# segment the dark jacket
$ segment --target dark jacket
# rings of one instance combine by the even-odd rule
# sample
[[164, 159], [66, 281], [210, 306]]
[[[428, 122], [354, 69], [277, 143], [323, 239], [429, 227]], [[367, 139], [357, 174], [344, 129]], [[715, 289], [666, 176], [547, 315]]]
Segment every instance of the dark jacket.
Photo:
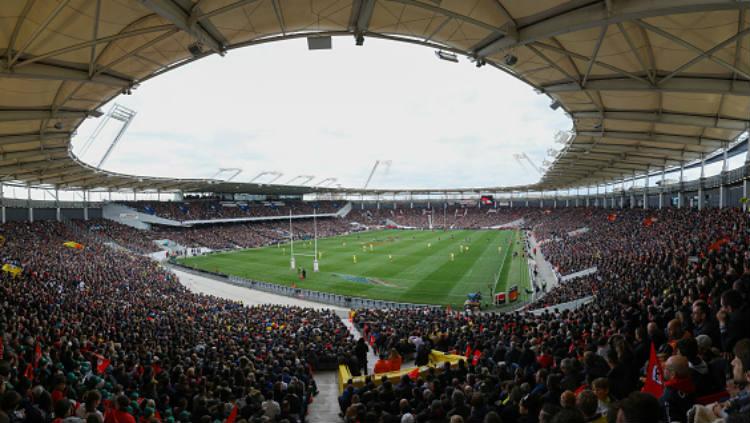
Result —
[[658, 400], [661, 406], [667, 422], [687, 422], [687, 413], [695, 403], [695, 386], [690, 377], [685, 378], [675, 378], [665, 382], [665, 388], [662, 397]]

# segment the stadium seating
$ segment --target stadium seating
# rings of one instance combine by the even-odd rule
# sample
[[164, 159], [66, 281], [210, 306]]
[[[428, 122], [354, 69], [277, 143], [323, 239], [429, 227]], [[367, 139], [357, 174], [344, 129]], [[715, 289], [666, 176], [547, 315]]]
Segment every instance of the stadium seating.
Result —
[[[372, 378], [356, 386], [342, 382], [341, 411], [348, 421], [395, 421], [410, 413], [416, 421], [446, 421], [450, 415], [462, 415], [465, 421], [495, 421], [495, 414], [507, 422], [546, 421], [536, 418], [578, 410], [589, 417], [626, 407], [657, 410], [651, 421], [685, 421], [685, 412], [697, 403], [732, 397], [724, 413], [741, 416], [748, 399], [747, 389], [725, 391], [727, 373], [742, 379], [750, 369], [750, 262], [748, 216], [739, 209], [612, 210], [581, 208], [545, 210], [517, 208], [491, 213], [472, 211], [461, 217], [466, 227], [495, 226], [523, 217], [545, 257], [564, 275], [596, 265], [597, 273], [557, 285], [528, 309], [543, 308], [594, 294], [594, 301], [574, 310], [477, 314], [433, 309], [384, 310], [358, 309], [352, 320], [377, 352], [397, 351], [406, 359], [403, 368], [423, 362], [432, 350], [466, 356], [466, 363], [378, 384]], [[44, 422], [52, 412], [89, 417], [86, 401], [94, 391], [103, 395], [109, 413], [126, 412], [144, 421], [171, 420], [185, 422], [227, 419], [236, 403], [240, 420], [263, 421], [264, 401], [277, 400], [282, 413], [274, 420], [303, 421], [307, 404], [316, 389], [312, 369], [335, 369], [341, 363], [360, 369], [352, 337], [334, 313], [284, 306], [245, 307], [232, 301], [190, 293], [168, 272], [144, 257], [104, 245], [112, 241], [140, 254], [152, 250], [147, 239], [177, 238], [189, 245], [252, 246], [283, 239], [284, 224], [271, 222], [190, 229], [161, 229], [147, 234], [108, 221], [11, 223], [2, 225], [4, 270], [0, 282], [0, 370], [4, 411], [22, 409]], [[367, 215], [367, 210], [351, 214], [348, 219], [322, 220], [318, 229], [324, 236], [338, 234]], [[415, 226], [426, 227], [421, 210], [399, 214]], [[650, 369], [651, 348], [664, 367], [658, 380]], [[654, 380], [660, 382], [656, 396], [637, 392]], [[77, 410], [58, 402], [62, 397], [83, 403]], [[389, 218], [390, 211], [368, 211], [371, 219]], [[299, 222], [299, 236], [310, 232], [309, 222]]]
[[280, 201], [252, 202], [221, 201], [216, 199], [193, 199], [179, 202], [160, 202], [144, 201], [122, 202], [121, 204], [131, 207], [141, 212], [179, 221], [202, 220], [275, 216], [287, 216], [290, 212], [295, 215], [316, 214], [328, 214], [337, 212], [344, 204], [336, 202], [323, 201], [319, 202], [307, 202], [291, 200]]
[[[350, 336], [339, 318], [333, 312], [274, 305], [247, 308], [233, 301], [190, 293], [179, 283], [174, 275], [151, 260], [104, 246], [98, 238], [100, 230], [88, 232], [60, 223], [43, 222], [6, 224], [1, 226], [4, 242], [2, 249], [3, 262], [21, 270], [19, 274], [5, 270], [0, 278], [0, 358], [0, 377], [4, 412], [26, 407], [27, 417], [50, 422], [53, 410], [60, 419], [60, 399], [84, 402], [92, 389], [102, 396], [110, 411], [115, 408], [151, 422], [156, 415], [163, 419], [186, 422], [195, 421], [206, 415], [224, 419], [235, 399], [243, 398], [241, 416], [263, 415], [262, 402], [272, 397], [282, 404], [282, 414], [293, 420], [303, 417], [309, 400], [316, 389], [312, 369], [334, 369], [339, 355], [350, 348]], [[83, 418], [97, 410], [82, 407], [68, 411]]]

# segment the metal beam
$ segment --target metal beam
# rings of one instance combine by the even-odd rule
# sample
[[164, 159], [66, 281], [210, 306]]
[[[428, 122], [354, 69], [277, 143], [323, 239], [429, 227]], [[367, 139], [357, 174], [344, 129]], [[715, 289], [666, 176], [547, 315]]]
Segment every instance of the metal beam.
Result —
[[67, 156], [68, 148], [66, 147], [59, 147], [57, 148], [52, 148], [43, 150], [39, 149], [31, 151], [24, 151], [14, 152], [0, 153], [0, 162], [11, 161], [18, 161], [30, 158], [38, 158], [35, 161], [47, 160], [53, 156], [59, 156], [61, 153]]
[[215, 52], [221, 52], [225, 51], [225, 47], [219, 37], [214, 34], [211, 34], [197, 22], [191, 22], [190, 15], [172, 0], [140, 0], [143, 5], [169, 22], [173, 23], [179, 29], [189, 34], [198, 41], [199, 41], [211, 50]]
[[122, 88], [128, 87], [132, 85], [133, 81], [125, 78], [113, 75], [109, 73], [103, 73], [90, 77], [87, 70], [79, 69], [56, 64], [40, 63], [31, 63], [26, 66], [25, 61], [20, 62], [13, 69], [8, 70], [6, 60], [0, 60], [0, 77], [33, 80], [73, 81], [90, 82]]
[[[576, 131], [577, 136], [587, 136], [609, 140], [636, 140], [640, 142], [649, 142], [671, 144], [679, 145], [704, 146], [712, 148], [718, 148], [724, 145], [725, 140], [716, 139], [712, 138], [675, 135], [652, 133], [641, 132], [593, 131]], [[574, 148], [577, 144], [569, 145]]]
[[22, 109], [17, 110], [5, 109], [0, 109], [0, 122], [26, 121], [31, 120], [54, 119], [83, 119], [89, 117], [89, 116], [98, 117], [103, 114], [97, 110], [92, 111], [84, 110], [71, 110], [71, 109], [52, 111], [53, 110], [36, 110], [30, 109], [26, 110]]
[[638, 145], [622, 145], [600, 144], [593, 143], [591, 144], [576, 144], [572, 146], [566, 151], [565, 156], [572, 155], [577, 155], [591, 153], [641, 153], [655, 155], [663, 155], [672, 157], [677, 156], [694, 156], [699, 157], [701, 153], [693, 151], [688, 151], [683, 148], [670, 148], [650, 147]]
[[47, 140], [69, 140], [73, 133], [63, 132], [51, 132], [43, 134], [37, 133], [13, 135], [8, 135], [0, 136], [0, 146], [32, 142], [41, 142]]
[[[533, 45], [543, 49], [553, 51], [566, 56], [584, 61], [587, 61], [593, 65], [594, 64], [622, 75], [645, 84], [652, 84], [649, 80], [633, 73], [609, 64], [608, 63], [595, 60], [595, 57], [590, 57], [569, 51], [563, 48], [539, 42], [533, 44]], [[527, 48], [531, 48], [530, 44]]]
[[[91, 47], [94, 48], [99, 44], [108, 43], [119, 40], [132, 37], [158, 32], [162, 32], [170, 30], [176, 27], [172, 24], [160, 25], [136, 29], [120, 33], [105, 37], [97, 38], [85, 42], [79, 43], [62, 48], [54, 50], [38, 55], [30, 56], [15, 64], [12, 69], [17, 70], [43, 60], [49, 58], [69, 53], [78, 50]], [[94, 73], [90, 68], [90, 74]]]
[[60, 11], [66, 7], [70, 0], [61, 0], [55, 7], [46, 17], [42, 22], [37, 25], [30, 36], [26, 40], [18, 50], [10, 59], [8, 63], [9, 68], [13, 66], [15, 62], [19, 59], [26, 49], [30, 47], [53, 20], [59, 15]]
[[87, 169], [81, 169], [79, 166], [78, 171], [74, 168], [78, 166], [72, 166], [70, 167], [57, 168], [54, 172], [41, 171], [38, 175], [28, 172], [19, 174], [16, 176], [22, 176], [24, 180], [34, 183], [49, 183], [53, 184], [62, 177], [69, 176], [78, 175], [91, 172]]
[[687, 13], [727, 10], [737, 10], [749, 7], [747, 3], [734, 0], [612, 0], [610, 11], [605, 1], [601, 1], [579, 8], [577, 2], [572, 2], [572, 8], [552, 16], [545, 16], [534, 22], [518, 24], [518, 35], [516, 39], [506, 38], [500, 39], [480, 50], [478, 54], [482, 56], [488, 56], [504, 50], [514, 48], [568, 33], [581, 31], [597, 27], [638, 19]]
[[576, 154], [575, 157], [567, 156], [558, 160], [558, 163], [565, 164], [569, 164], [575, 166], [581, 161], [588, 162], [595, 162], [606, 163], [614, 167], [621, 166], [648, 164], [672, 164], [679, 165], [681, 161], [673, 159], [666, 159], [662, 157], [657, 157], [646, 155], [645, 156], [631, 153], [594, 153], [590, 154]]
[[586, 83], [589, 78], [591, 72], [598, 56], [599, 51], [607, 31], [608, 26], [604, 25], [601, 30], [598, 38], [591, 56], [588, 62], [587, 67], [582, 79], [581, 86], [585, 87]]
[[750, 74], [739, 69], [735, 66], [713, 55], [714, 53], [735, 42], [742, 39], [750, 33], [750, 29], [743, 30], [716, 45], [708, 50], [704, 51], [696, 46], [662, 29], [636, 19], [635, 23], [645, 29], [657, 34], [699, 54], [697, 56], [684, 64], [680, 66], [671, 73], [662, 78], [659, 82], [660, 84], [666, 81], [695, 64], [705, 59], [708, 59], [721, 66], [750, 80]]
[[507, 34], [508, 31], [490, 24], [450, 10], [434, 5], [415, 0], [387, 0], [394, 3], [400, 3], [409, 6], [420, 8], [433, 13], [450, 17], [468, 24], [479, 27], [491, 32], [495, 32], [501, 34]]
[[47, 160], [36, 162], [10, 166], [0, 166], [0, 174], [5, 175], [12, 175], [34, 169], [38, 170], [53, 163], [60, 162], [70, 162], [68, 157], [52, 160]]
[[357, 34], [362, 34], [368, 31], [376, 0], [357, 0], [353, 2], [352, 13], [349, 26], [349, 30]]
[[210, 11], [201, 13], [191, 18], [195, 21], [199, 22], [213, 17], [219, 15], [230, 12], [231, 10], [251, 4], [261, 0], [240, 0], [238, 1], [227, 5]]
[[644, 82], [632, 79], [616, 78], [609, 78], [590, 80], [584, 90], [576, 84], [566, 83], [555, 83], [540, 87], [545, 93], [553, 93], [578, 92], [586, 90], [607, 91], [640, 91], [663, 92], [678, 92], [708, 94], [729, 94], [741, 96], [750, 96], [750, 81], [733, 81], [729, 79], [724, 79], [689, 77], [674, 77], [662, 84], [654, 85], [649, 82]]
[[602, 113], [598, 112], [575, 112], [571, 114], [574, 119], [589, 119], [610, 120], [631, 121], [668, 124], [710, 128], [714, 128], [734, 130], [745, 130], [750, 128], [750, 121], [724, 117], [670, 113], [663, 113], [643, 111], [606, 111]]

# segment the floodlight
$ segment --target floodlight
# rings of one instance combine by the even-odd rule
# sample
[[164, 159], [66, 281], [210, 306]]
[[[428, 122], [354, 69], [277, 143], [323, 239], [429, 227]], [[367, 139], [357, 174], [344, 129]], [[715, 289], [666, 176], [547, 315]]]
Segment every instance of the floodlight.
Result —
[[518, 57], [512, 54], [508, 54], [504, 56], [504, 63], [508, 66], [514, 66], [518, 61]]
[[357, 46], [362, 46], [364, 43], [365, 39], [363, 34], [362, 33], [358, 33], [355, 37], [355, 42]]
[[188, 50], [191, 54], [193, 57], [197, 57], [203, 54], [202, 44], [199, 42], [195, 42], [195, 43], [188, 45]]
[[556, 110], [560, 108], [561, 104], [559, 101], [560, 100], [555, 100], [551, 105], [550, 103], [550, 107], [552, 110]]
[[454, 63], [458, 63], [459, 61], [457, 56], [455, 53], [447, 52], [440, 50], [439, 50], [435, 52], [435, 53], [439, 59], [452, 62]]

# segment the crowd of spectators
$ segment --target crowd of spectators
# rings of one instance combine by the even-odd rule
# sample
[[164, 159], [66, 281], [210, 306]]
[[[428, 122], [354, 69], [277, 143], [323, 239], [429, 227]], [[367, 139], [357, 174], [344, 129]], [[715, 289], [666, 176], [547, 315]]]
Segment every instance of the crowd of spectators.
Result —
[[5, 269], [0, 275], [0, 422], [68, 423], [201, 422], [225, 421], [235, 409], [237, 421], [260, 422], [275, 421], [303, 422], [308, 405], [316, 391], [313, 370], [334, 368], [339, 355], [353, 346], [347, 329], [333, 312], [279, 305], [247, 307], [235, 301], [191, 293], [180, 284], [176, 276], [145, 257], [103, 245], [97, 231], [83, 231], [59, 222], [5, 223], [0, 229], [4, 241], [0, 253]]
[[[221, 250], [237, 248], [250, 248], [271, 245], [289, 240], [289, 225], [287, 220], [198, 225], [191, 227], [174, 227], [154, 225], [150, 230], [141, 230], [106, 219], [94, 219], [87, 221], [70, 221], [74, 226], [93, 235], [97, 236], [103, 241], [109, 241], [139, 254], [153, 253], [162, 250], [159, 241], [170, 240], [186, 248], [208, 248], [214, 250]], [[314, 236], [316, 224], [318, 236], [322, 238], [339, 235], [355, 230], [348, 220], [336, 218], [320, 218], [314, 223], [312, 219], [295, 219], [293, 225], [295, 239], [309, 239]]]
[[140, 201], [120, 202], [122, 204], [135, 209], [140, 212], [178, 221], [201, 220], [279, 216], [288, 216], [290, 212], [294, 215], [316, 214], [329, 214], [337, 212], [344, 204], [331, 201], [307, 202], [298, 200], [240, 201], [226, 201], [215, 199], [193, 199], [182, 201]]
[[[397, 383], [376, 383], [377, 374], [359, 389], [348, 383], [338, 401], [345, 422], [684, 422], [747, 421], [750, 417], [750, 232], [747, 214], [737, 209], [678, 210], [518, 209], [493, 212], [498, 221], [517, 216], [525, 218], [546, 258], [564, 275], [596, 265], [596, 274], [554, 287], [533, 309], [594, 294], [592, 303], [561, 312], [551, 308], [541, 312], [475, 313], [431, 309], [357, 310], [352, 320], [382, 359], [379, 370], [426, 364], [431, 349], [467, 356], [457, 368], [432, 369], [417, 379], [406, 375]], [[0, 226], [4, 242], [0, 254], [8, 268], [0, 278], [0, 423], [66, 421], [77, 418], [106, 423], [173, 421], [199, 423], [226, 420], [237, 404], [238, 420], [301, 422], [316, 388], [311, 369], [331, 368], [337, 362], [348, 364], [355, 374], [367, 369], [360, 345], [355, 345], [338, 317], [330, 312], [282, 306], [245, 307], [236, 302], [190, 293], [168, 272], [147, 259], [105, 246], [102, 239], [129, 238], [127, 230], [95, 222], [82, 231], [61, 223], [11, 223]], [[663, 371], [658, 395], [638, 392], [654, 373], [647, 371], [652, 345]], [[264, 222], [247, 228], [262, 239], [283, 239], [286, 228], [278, 222]], [[350, 226], [347, 219], [320, 220], [319, 236], [333, 235]], [[302, 238], [312, 233], [312, 222], [295, 222], [295, 234]], [[239, 245], [244, 240], [222, 233], [228, 245]], [[84, 248], [63, 244], [74, 239]]]
[[438, 204], [429, 208], [423, 207], [399, 207], [367, 208], [363, 209], [355, 207], [351, 218], [368, 225], [388, 225], [390, 221], [399, 226], [414, 228], [429, 228], [431, 223], [433, 229], [479, 229], [512, 223], [522, 218], [526, 218], [540, 214], [540, 209], [497, 207], [486, 206], [482, 207], [462, 205], [448, 205]]
[[[446, 421], [460, 415], [455, 421], [552, 422], [614, 421], [621, 422], [688, 422], [688, 412], [698, 422], [748, 421], [750, 406], [750, 280], [750, 229], [747, 215], [738, 209], [619, 211], [584, 209], [536, 212], [527, 221], [539, 237], [552, 239], [541, 247], [552, 263], [569, 273], [594, 264], [600, 269], [593, 278], [583, 280], [581, 292], [569, 288], [582, 282], [579, 278], [549, 292], [543, 305], [554, 304], [594, 293], [594, 301], [573, 310], [557, 311], [551, 308], [537, 314], [523, 312], [474, 314], [441, 310], [358, 310], [353, 320], [378, 352], [394, 349], [417, 364], [425, 364], [429, 351], [434, 349], [468, 356], [465, 364], [456, 369], [430, 372], [416, 380], [406, 377], [398, 383], [369, 383], [363, 388], [347, 387], [339, 402], [343, 413], [349, 421]], [[656, 396], [639, 392], [648, 376], [646, 371], [652, 344], [663, 367], [662, 392]], [[354, 352], [343, 360], [357, 364]], [[569, 234], [586, 226], [587, 231]]]

